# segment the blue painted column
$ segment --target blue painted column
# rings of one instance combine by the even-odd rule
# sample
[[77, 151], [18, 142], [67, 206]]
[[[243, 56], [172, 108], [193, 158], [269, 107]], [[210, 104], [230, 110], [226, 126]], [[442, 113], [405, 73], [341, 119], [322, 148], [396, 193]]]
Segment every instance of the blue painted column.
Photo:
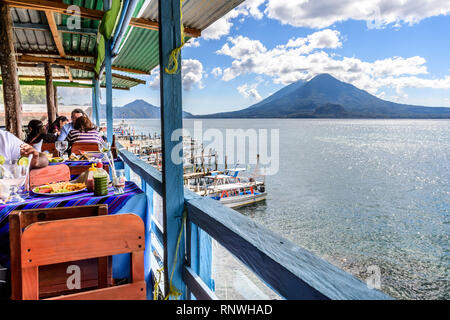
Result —
[[[95, 98], [95, 84], [92, 88], [91, 90], [92, 96], [92, 119], [95, 124], [97, 123], [96, 116], [96, 107], [97, 109]], [[93, 83], [94, 85], [94, 80], [93, 79]]]
[[[107, 40], [105, 46], [105, 71], [106, 93], [106, 112], [107, 134], [107, 139], [109, 143], [112, 143], [113, 133], [113, 113], [112, 90], [112, 69], [111, 46], [111, 40]], [[104, 12], [110, 9], [110, 0], [104, 0]]]
[[99, 99], [100, 93], [100, 83], [98, 79], [95, 79], [94, 82], [94, 88], [93, 88], [95, 93], [94, 97], [95, 101], [95, 114], [94, 119], [95, 117], [95, 123], [98, 128], [100, 125], [100, 103]]
[[182, 142], [182, 135], [173, 142], [171, 138], [174, 131], [182, 128], [182, 95], [181, 72], [181, 58], [178, 56], [178, 72], [171, 74], [165, 73], [165, 68], [168, 67], [170, 52], [181, 44], [180, 15], [180, 0], [159, 0], [159, 19], [160, 23], [159, 38], [160, 73], [161, 115], [162, 150], [163, 164], [162, 169], [163, 195], [164, 256], [164, 275], [165, 295], [169, 292], [170, 279], [173, 271], [172, 286], [181, 293], [180, 299], [186, 299], [186, 289], [182, 277], [182, 268], [184, 261], [185, 244], [183, 235], [177, 252], [177, 240], [181, 230], [184, 205], [183, 172], [183, 164], [177, 159], [172, 159], [171, 154], [176, 145]]

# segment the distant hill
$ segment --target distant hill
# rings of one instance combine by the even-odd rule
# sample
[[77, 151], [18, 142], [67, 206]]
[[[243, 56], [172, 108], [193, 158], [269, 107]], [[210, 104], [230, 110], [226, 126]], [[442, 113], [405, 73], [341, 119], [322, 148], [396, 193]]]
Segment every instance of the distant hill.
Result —
[[450, 108], [440, 107], [428, 107], [400, 104], [383, 100], [376, 97], [363, 90], [359, 89], [352, 85], [338, 80], [328, 74], [321, 74], [307, 82], [299, 81], [285, 87], [260, 102], [242, 110], [205, 115], [193, 116], [197, 118], [450, 118]]
[[[160, 108], [149, 103], [141, 99], [137, 99], [132, 102], [125, 105], [121, 107], [113, 107], [113, 115], [114, 119], [137, 119], [160, 118]], [[106, 106], [102, 104], [100, 107], [100, 118], [106, 118]], [[183, 117], [191, 117], [193, 114], [183, 111]], [[90, 108], [86, 112], [91, 112]]]

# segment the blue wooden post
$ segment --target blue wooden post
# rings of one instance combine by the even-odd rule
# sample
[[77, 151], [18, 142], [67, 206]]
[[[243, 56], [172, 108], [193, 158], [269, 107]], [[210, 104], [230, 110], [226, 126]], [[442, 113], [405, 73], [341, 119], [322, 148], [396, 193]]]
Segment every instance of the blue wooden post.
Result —
[[[189, 220], [188, 219], [187, 226], [186, 239], [187, 243], [186, 244], [187, 262], [190, 267], [201, 279], [209, 288], [211, 291], [215, 291], [215, 284], [212, 275], [212, 238], [203, 230]], [[192, 199], [193, 193], [187, 193], [184, 198], [188, 200]], [[188, 290], [187, 295], [188, 299], [194, 298]]]
[[130, 181], [131, 177], [130, 167], [125, 163], [124, 165], [125, 177], [127, 181]]
[[[112, 143], [113, 133], [113, 113], [112, 90], [112, 70], [111, 47], [111, 41], [106, 39], [104, 40], [106, 41], [105, 48], [105, 69], [106, 91], [106, 111], [107, 133], [107, 139], [109, 143]], [[104, 12], [110, 9], [110, 0], [104, 0]]]
[[[96, 109], [95, 92], [95, 84], [92, 88], [91, 90], [92, 96], [92, 119], [94, 123], [97, 123], [96, 116]], [[93, 83], [94, 85], [94, 80], [93, 79]]]
[[94, 82], [94, 88], [93, 88], [95, 93], [94, 97], [95, 101], [95, 123], [98, 128], [100, 125], [100, 103], [99, 99], [100, 93], [100, 83], [98, 79], [95, 79]]
[[[181, 76], [181, 60], [179, 56], [178, 72], [171, 74], [165, 73], [165, 68], [168, 67], [170, 52], [181, 44], [180, 15], [180, 0], [159, 0], [159, 19], [160, 23], [159, 40], [160, 74], [161, 114], [162, 147], [163, 167], [162, 175], [163, 189], [163, 206], [164, 216], [163, 220], [164, 234], [164, 275], [165, 295], [169, 293], [170, 284], [182, 294], [180, 299], [186, 299], [186, 289], [182, 277], [182, 268], [184, 261], [184, 237], [182, 235], [178, 250], [176, 250], [178, 237], [182, 227], [182, 219], [184, 207], [183, 172], [183, 166], [182, 161], [173, 161], [171, 154], [176, 145], [182, 142], [182, 136], [176, 141], [171, 141], [172, 133], [176, 130], [182, 128], [182, 99]], [[173, 279], [170, 278], [173, 270]]]
[[[187, 236], [186, 238], [188, 242], [186, 245], [188, 249], [187, 250], [188, 263], [191, 268], [213, 292], [215, 288], [214, 280], [212, 278], [212, 238], [207, 233], [191, 222], [189, 222], [188, 227]], [[188, 291], [187, 298], [192, 299], [193, 298]]]

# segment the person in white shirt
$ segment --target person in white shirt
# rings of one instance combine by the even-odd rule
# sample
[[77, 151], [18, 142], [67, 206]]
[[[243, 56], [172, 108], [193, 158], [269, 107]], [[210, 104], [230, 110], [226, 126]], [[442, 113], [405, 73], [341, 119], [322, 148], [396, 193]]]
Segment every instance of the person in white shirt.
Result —
[[31, 154], [34, 154], [30, 164], [30, 168], [33, 169], [45, 167], [48, 165], [48, 159], [45, 153], [41, 153], [28, 144], [24, 142], [11, 133], [0, 129], [0, 155], [5, 158], [5, 163], [10, 163], [14, 160], [17, 160], [21, 157], [27, 157]]
[[71, 114], [71, 123], [68, 123], [61, 128], [61, 131], [57, 141], [62, 141], [66, 140], [67, 135], [74, 129], [74, 124], [77, 119], [82, 116], [87, 116], [82, 109], [74, 109]]

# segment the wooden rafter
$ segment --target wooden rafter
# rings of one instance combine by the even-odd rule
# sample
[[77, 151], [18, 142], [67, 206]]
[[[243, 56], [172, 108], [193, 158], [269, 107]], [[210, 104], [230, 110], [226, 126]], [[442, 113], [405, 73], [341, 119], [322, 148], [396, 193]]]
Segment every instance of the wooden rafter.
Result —
[[112, 66], [112, 70], [125, 72], [139, 74], [145, 75], [149, 75], [151, 73], [148, 71], [144, 71], [135, 69], [125, 68], [114, 66]]
[[[130, 81], [135, 82], [141, 84], [145, 84], [146, 82], [147, 81], [131, 77], [126, 76], [119, 74], [114, 73], [113, 72], [112, 77]], [[25, 75], [19, 75], [19, 79], [45, 79], [45, 76]], [[69, 80], [69, 78], [65, 76], [57, 76], [55, 77], [51, 77], [55, 80]], [[85, 78], [79, 77], [77, 78], [73, 78], [73, 80], [84, 81], [90, 81], [92, 80], [91, 76], [90, 78]]]
[[[61, 39], [54, 17], [54, 13], [52, 11], [47, 10], [45, 13], [50, 30], [56, 47], [59, 54], [61, 58], [65, 58], [66, 56], [64, 48]], [[73, 79], [71, 71], [69, 67], [70, 66], [65, 66], [66, 73], [67, 73], [70, 80], [71, 81], [73, 81]]]
[[[57, 65], [68, 66], [72, 68], [93, 72], [95, 65], [92, 63], [80, 62], [75, 60], [64, 58], [58, 58], [37, 56], [27, 55], [23, 55], [18, 57], [18, 62], [21, 63], [46, 63], [46, 62]], [[133, 69], [117, 67], [113, 66], [112, 68], [113, 70], [139, 74], [149, 75], [150, 73], [145, 71]]]
[[20, 62], [41, 63], [48, 63], [65, 66], [68, 66], [76, 68], [80, 67], [89, 68], [93, 71], [94, 65], [93, 63], [80, 62], [75, 60], [64, 58], [44, 57], [40, 56], [24, 55], [23, 55], [18, 57], [18, 61]]
[[[19, 75], [19, 79], [45, 79], [45, 76], [26, 75]], [[53, 79], [56, 80], [71, 80], [66, 76], [53, 76]], [[78, 80], [87, 81], [91, 81], [92, 79], [92, 77], [87, 78], [79, 77], [74, 77], [73, 80], [75, 80], [80, 81]]]
[[[159, 24], [158, 22], [143, 18], [132, 18], [129, 24], [131, 26], [150, 30], [159, 31]], [[185, 26], [184, 31], [187, 36], [194, 37], [200, 37], [201, 35], [201, 30], [186, 27]]]
[[[13, 7], [27, 9], [56, 12], [58, 13], [67, 15], [67, 9], [71, 5], [60, 2], [44, 0], [0, 0], [0, 1]], [[132, 18], [129, 25], [135, 27], [158, 31], [159, 29], [159, 22], [143, 18]], [[101, 20], [103, 16], [104, 12], [100, 10], [90, 9], [80, 7], [80, 11], [71, 13], [77, 15], [83, 18], [86, 18], [94, 20]], [[201, 30], [185, 27], [185, 34], [190, 37], [199, 37], [201, 34]]]
[[113, 77], [117, 78], [134, 82], [141, 84], [145, 84], [146, 82], [147, 81], [143, 80], [126, 76], [118, 74], [113, 73], [112, 76]]
[[[29, 30], [46, 31], [50, 31], [49, 25], [43, 24], [27, 23], [23, 23], [15, 22], [13, 26], [14, 29]], [[65, 33], [79, 34], [95, 36], [97, 35], [97, 29], [93, 28], [70, 29], [66, 26], [61, 26], [61, 25], [57, 27], [58, 31]]]
[[[1, 2], [5, 3], [13, 7], [25, 9], [37, 10], [46, 11], [48, 10], [62, 14], [68, 15], [67, 10], [70, 4], [66, 4], [62, 2], [55, 1], [41, 0], [1, 0]], [[101, 20], [104, 12], [99, 10], [89, 9], [83, 7], [79, 7], [80, 11], [75, 11], [70, 15], [76, 15], [85, 18], [96, 20]]]
[[[16, 54], [36, 55], [53, 56], [60, 56], [58, 52], [56, 51], [41, 52], [32, 50], [16, 49]], [[90, 58], [95, 58], [97, 57], [93, 54], [83, 53], [66, 53], [66, 56], [69, 57]]]

